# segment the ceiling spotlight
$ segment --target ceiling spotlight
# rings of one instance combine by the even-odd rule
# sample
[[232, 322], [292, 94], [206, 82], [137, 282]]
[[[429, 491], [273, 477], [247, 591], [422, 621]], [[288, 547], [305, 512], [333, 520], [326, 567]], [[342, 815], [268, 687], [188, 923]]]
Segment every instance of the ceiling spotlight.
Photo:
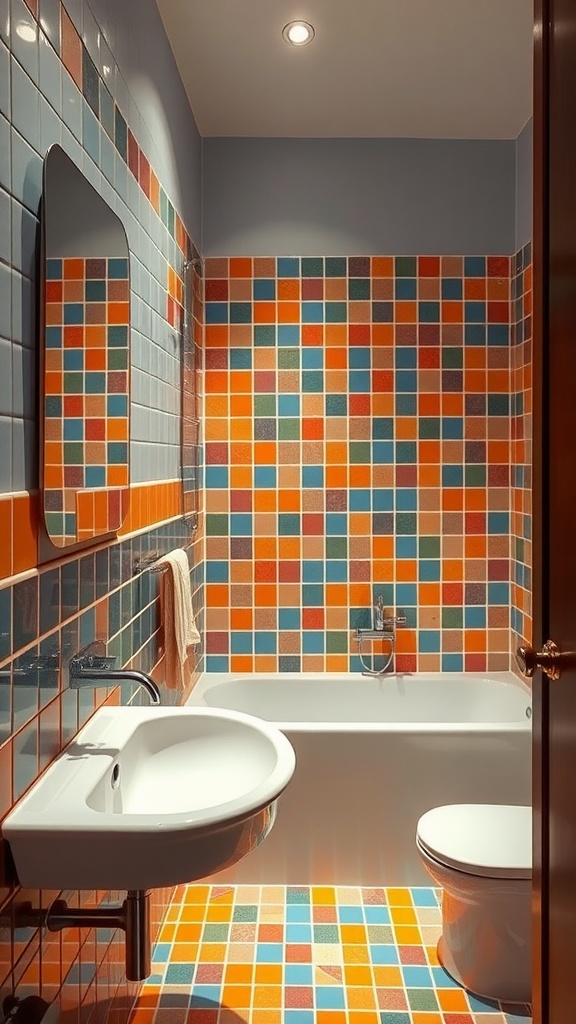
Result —
[[315, 35], [315, 31], [312, 25], [303, 21], [294, 21], [287, 24], [282, 31], [282, 35], [285, 41], [296, 46], [302, 46], [310, 42]]

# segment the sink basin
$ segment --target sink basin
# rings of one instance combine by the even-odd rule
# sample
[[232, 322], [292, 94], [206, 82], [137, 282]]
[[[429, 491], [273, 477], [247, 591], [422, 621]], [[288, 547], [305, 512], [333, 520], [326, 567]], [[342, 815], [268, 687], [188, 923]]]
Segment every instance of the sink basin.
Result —
[[216, 709], [139, 707], [105, 707], [99, 710], [13, 809], [1, 825], [4, 837], [9, 841], [20, 882], [26, 887], [56, 889], [148, 889], [197, 880], [236, 862], [260, 844], [273, 826], [277, 799], [292, 777], [296, 760], [291, 744], [275, 726], [246, 714]]

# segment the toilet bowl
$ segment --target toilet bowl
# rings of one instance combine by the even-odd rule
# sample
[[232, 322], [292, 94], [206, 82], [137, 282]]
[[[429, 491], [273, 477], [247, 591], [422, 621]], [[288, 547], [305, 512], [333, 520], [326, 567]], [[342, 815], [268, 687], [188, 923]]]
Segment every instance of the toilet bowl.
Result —
[[467, 989], [478, 995], [507, 1002], [529, 1003], [531, 999], [531, 943], [532, 809], [527, 806], [456, 804], [432, 808], [420, 818], [417, 828], [417, 847], [424, 865], [436, 884], [442, 886], [442, 934], [438, 944], [438, 958], [449, 974]]

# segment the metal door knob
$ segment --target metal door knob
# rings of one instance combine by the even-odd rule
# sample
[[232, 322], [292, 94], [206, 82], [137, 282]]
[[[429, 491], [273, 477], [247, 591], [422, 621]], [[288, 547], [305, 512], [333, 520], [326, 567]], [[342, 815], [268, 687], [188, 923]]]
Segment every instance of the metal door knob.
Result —
[[557, 680], [560, 676], [561, 668], [563, 659], [572, 658], [572, 655], [563, 655], [553, 640], [549, 640], [544, 644], [541, 652], [536, 652], [532, 646], [520, 646], [516, 653], [518, 663], [521, 670], [524, 675], [531, 678], [539, 666], [551, 680]]

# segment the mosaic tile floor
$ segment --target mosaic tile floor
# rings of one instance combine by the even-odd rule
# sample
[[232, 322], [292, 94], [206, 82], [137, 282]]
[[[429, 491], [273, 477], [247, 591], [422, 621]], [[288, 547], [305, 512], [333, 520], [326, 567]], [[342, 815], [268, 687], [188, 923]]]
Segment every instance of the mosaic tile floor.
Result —
[[500, 1006], [465, 994], [438, 964], [436, 949], [440, 920], [437, 893], [431, 888], [395, 888], [244, 886], [185, 886], [170, 908], [153, 955], [153, 973], [143, 987], [130, 1024], [392, 1024], [529, 1024], [528, 1008]]

